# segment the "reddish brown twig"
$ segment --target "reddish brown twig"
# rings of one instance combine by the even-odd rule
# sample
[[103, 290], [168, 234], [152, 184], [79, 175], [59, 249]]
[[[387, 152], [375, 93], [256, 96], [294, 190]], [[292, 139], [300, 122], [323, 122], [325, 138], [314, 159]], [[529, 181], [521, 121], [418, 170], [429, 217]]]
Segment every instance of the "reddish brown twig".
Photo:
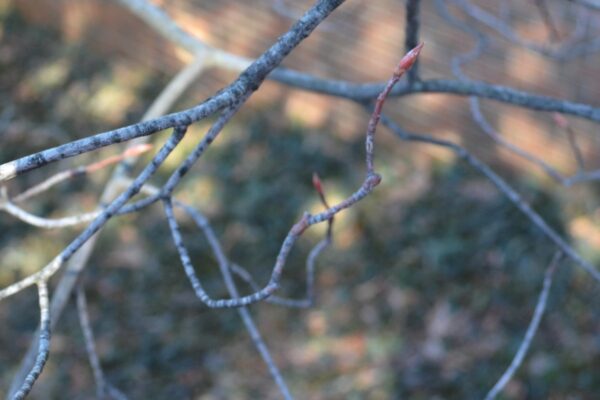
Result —
[[388, 82], [384, 89], [377, 98], [373, 112], [369, 121], [366, 137], [366, 153], [367, 175], [371, 175], [375, 173], [373, 164], [374, 154], [374, 137], [376, 128], [379, 122], [383, 105], [388, 95], [394, 86], [405, 72], [414, 64], [424, 45], [422, 41], [421, 43], [407, 53], [400, 61], [394, 72], [392, 77]]
[[140, 144], [127, 149], [123, 153], [106, 158], [106, 159], [95, 162], [86, 166], [82, 166], [62, 171], [48, 178], [42, 182], [28, 189], [16, 196], [12, 198], [12, 202], [17, 203], [24, 201], [39, 194], [64, 181], [79, 176], [97, 171], [110, 165], [115, 164], [129, 157], [135, 157], [148, 151], [152, 148], [152, 144]]

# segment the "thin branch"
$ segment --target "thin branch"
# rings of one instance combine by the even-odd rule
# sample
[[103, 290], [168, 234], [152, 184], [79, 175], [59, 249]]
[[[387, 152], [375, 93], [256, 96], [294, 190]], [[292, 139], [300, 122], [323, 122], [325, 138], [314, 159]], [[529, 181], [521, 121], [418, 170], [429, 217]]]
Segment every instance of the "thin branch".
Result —
[[52, 219], [39, 217], [17, 206], [8, 199], [6, 192], [5, 187], [0, 187], [0, 209], [20, 220], [30, 225], [46, 229], [55, 229], [73, 226], [92, 221], [102, 212], [100, 211], [96, 211], [67, 217]]
[[543, 283], [543, 287], [536, 305], [534, 313], [523, 340], [520, 345], [518, 350], [510, 365], [486, 396], [484, 400], [493, 400], [502, 390], [515, 373], [520, 366], [526, 354], [537, 331], [539, 324], [544, 313], [549, 293], [552, 283], [553, 274], [563, 254], [559, 251], [554, 256], [549, 266], [547, 267]]
[[215, 95], [199, 105], [181, 112], [169, 114], [162, 117], [91, 136], [52, 148], [0, 165], [0, 181], [9, 180], [22, 173], [45, 166], [50, 163], [98, 149], [112, 144], [124, 142], [140, 137], [147, 136], [166, 129], [178, 126], [188, 126], [209, 116], [220, 110], [234, 105], [241, 97], [256, 91], [268, 74], [304, 39], [336, 8], [345, 0], [320, 0], [298, 20], [289, 31], [284, 34], [265, 52], [259, 57], [246, 69], [240, 75], [235, 81]]
[[585, 163], [583, 155], [581, 150], [578, 144], [576, 139], [576, 135], [568, 120], [563, 116], [558, 113], [553, 114], [554, 120], [558, 126], [566, 132], [569, 145], [574, 156], [576, 162], [578, 166], [578, 173], [585, 173]]
[[49, 355], [51, 333], [48, 288], [45, 280], [41, 280], [37, 282], [40, 312], [40, 329], [37, 342], [38, 346], [37, 356], [34, 364], [18, 390], [12, 396], [13, 400], [23, 400], [31, 390], [35, 382], [43, 370]]
[[542, 216], [529, 205], [522, 196], [488, 166], [464, 148], [456, 143], [426, 135], [410, 133], [405, 131], [391, 120], [382, 114], [381, 120], [382, 124], [389, 128], [398, 138], [407, 141], [412, 141], [430, 144], [447, 148], [452, 151], [459, 157], [464, 160], [475, 169], [487, 177], [492, 184], [543, 233], [550, 241], [578, 266], [589, 274], [594, 279], [600, 283], [600, 272], [591, 263], [586, 260], [542, 218]]
[[170, 198], [163, 199], [164, 208], [171, 232], [173, 241], [178, 252], [185, 272], [192, 286], [197, 297], [210, 308], [235, 308], [249, 305], [269, 297], [277, 288], [277, 284], [268, 284], [265, 288], [250, 295], [228, 299], [214, 299], [210, 297], [204, 289], [199, 279], [196, 274], [195, 269], [183, 240], [180, 230], [173, 211], [172, 202]]
[[547, 5], [546, 0], [535, 0], [535, 4], [547, 28], [550, 35], [551, 40], [555, 42], [559, 41], [561, 36], [558, 30]]
[[95, 341], [89, 318], [89, 315], [87, 309], [87, 302], [84, 290], [81, 283], [77, 286], [76, 295], [76, 300], [78, 316], [84, 339], [86, 350], [96, 386], [96, 395], [99, 400], [104, 399], [107, 392], [106, 381], [100, 363], [98, 355], [96, 351]]
[[[174, 198], [173, 203], [184, 210], [192, 219], [198, 227], [204, 234], [208, 241], [212, 251], [217, 259], [220, 271], [230, 296], [235, 299], [239, 298], [239, 294], [229, 268], [230, 263], [225, 255], [219, 242], [207, 219], [196, 209], [179, 201]], [[253, 343], [259, 352], [269, 371], [280, 391], [285, 399], [291, 399], [293, 398], [281, 373], [274, 361], [247, 307], [241, 307], [236, 310], [241, 318], [250, 336]]]
[[171, 136], [153, 159], [133, 182], [127, 190], [120, 195], [105, 208], [80, 235], [73, 240], [67, 247], [48, 264], [39, 271], [1, 290], [0, 291], [0, 300], [12, 295], [40, 281], [46, 281], [57, 272], [64, 263], [69, 259], [97, 232], [103, 227], [128, 200], [138, 193], [143, 184], [155, 173], [163, 162], [184, 136], [187, 127], [177, 127]]
[[582, 53], [588, 53], [595, 52], [600, 50], [600, 39], [595, 39], [582, 43], [578, 43], [580, 40], [584, 31], [578, 22], [575, 29], [569, 38], [553, 46], [542, 45], [525, 39], [516, 34], [512, 28], [508, 24], [482, 9], [466, 0], [453, 0], [466, 14], [492, 29], [513, 43], [548, 57], [558, 60], [567, 60], [573, 58]]
[[[406, 13], [405, 38], [405, 51], [407, 52], [416, 47], [419, 43], [419, 25], [420, 21], [419, 16], [420, 0], [406, 0], [406, 5], [405, 9]], [[409, 85], [419, 79], [418, 60], [417, 60], [412, 68], [407, 72], [407, 80]]]
[[[185, 213], [189, 215], [196, 224], [204, 233], [220, 265], [225, 265], [233, 274], [237, 276], [249, 285], [255, 292], [261, 289], [250, 273], [243, 267], [237, 264], [230, 262], [225, 255], [208, 221], [198, 210], [187, 204], [173, 197], [172, 201], [173, 205], [182, 209]], [[332, 217], [328, 222], [326, 238], [316, 244], [307, 257], [306, 267], [307, 273], [307, 293], [305, 299], [290, 299], [281, 297], [274, 294], [263, 300], [269, 303], [294, 308], [307, 308], [312, 306], [314, 302], [314, 273], [316, 260], [320, 254], [331, 242], [331, 229], [334, 218]], [[140, 191], [153, 198], [160, 197], [161, 189], [155, 186], [149, 184], [145, 184]], [[123, 185], [128, 185], [132, 180], [122, 179]], [[330, 207], [325, 202], [326, 208]]]
[[[406, 0], [406, 25], [404, 29], [404, 51], [407, 52], [416, 47], [419, 43], [419, 8], [421, 4], [421, 0]], [[406, 75], [409, 85], [419, 79], [419, 61], [417, 60], [414, 65]]]
[[600, 11], [600, 2], [597, 0], [568, 0], [570, 1], [578, 4], [588, 8], [595, 11]]
[[[242, 93], [247, 93], [255, 89], [266, 76], [299, 42], [306, 35], [330, 12], [344, 0], [325, 2], [322, 8], [316, 7], [310, 11], [286, 34], [282, 36], [274, 46], [248, 67], [236, 81], [210, 99], [195, 107], [148, 121], [105, 132], [26, 156], [0, 165], [0, 181], [5, 181], [30, 170], [39, 168], [52, 162], [94, 150], [109, 145], [149, 135], [176, 125], [189, 125], [233, 104]], [[478, 81], [463, 82], [448, 80], [427, 80], [399, 86], [389, 94], [395, 96], [421, 93], [446, 93], [487, 98], [535, 110], [561, 112], [600, 122], [600, 109], [592, 106], [529, 93], [510, 88]], [[367, 84], [354, 84], [344, 81], [327, 80], [290, 70], [279, 69], [271, 74], [271, 78], [289, 85], [320, 93], [357, 100], [372, 99], [382, 91], [385, 85], [381, 83]]]
[[[54, 317], [52, 321], [53, 326], [57, 323], [76, 283], [85, 267], [93, 251], [98, 235], [91, 237], [73, 257], [66, 266], [66, 273], [62, 275], [54, 293], [51, 306], [51, 312]], [[153, 102], [143, 117], [144, 120], [155, 118], [169, 110], [175, 101], [196, 78], [203, 70], [204, 65], [201, 58], [197, 57], [194, 61], [184, 68], [170, 81]], [[129, 157], [124, 159], [114, 171], [105, 188], [100, 198], [100, 204], [106, 204], [117, 196], [121, 187], [120, 183], [123, 177], [132, 169], [135, 157]], [[35, 349], [33, 344], [22, 361], [17, 374], [11, 385], [9, 393], [15, 392], [17, 385], [34, 361]], [[134, 140], [128, 144], [128, 149], [144, 146], [147, 137]], [[113, 393], [113, 398], [117, 398]]]
[[12, 197], [12, 202], [17, 203], [22, 202], [47, 191], [56, 185], [66, 180], [95, 172], [110, 165], [120, 162], [127, 158], [136, 157], [150, 150], [152, 146], [148, 144], [137, 144], [125, 150], [122, 154], [112, 156], [91, 164], [62, 171], [46, 179], [42, 182], [28, 189], [17, 195]]
[[[300, 220], [292, 226], [282, 244], [274, 265], [269, 282], [264, 288], [249, 295], [239, 298], [213, 300], [205, 291], [196, 275], [195, 270], [179, 229], [178, 224], [174, 215], [171, 197], [167, 194], [163, 194], [162, 198], [173, 240], [186, 273], [198, 298], [210, 308], [229, 308], [246, 306], [264, 299], [270, 296], [278, 289], [282, 273], [288, 257], [295, 243], [309, 226], [331, 219], [334, 215], [343, 210], [350, 207], [371, 193], [376, 186], [381, 182], [381, 176], [375, 172], [373, 162], [374, 142], [374, 136], [377, 125], [386, 96], [398, 80], [413, 64], [423, 46], [422, 44], [406, 54], [400, 61], [388, 83], [378, 98], [376, 103], [367, 128], [365, 145], [367, 173], [362, 185], [351, 195], [344, 200], [323, 212], [313, 215], [306, 212]], [[227, 111], [222, 117], [228, 116]], [[218, 125], [218, 122], [213, 127]]]
[[[471, 96], [469, 100], [470, 111], [473, 119], [479, 126], [483, 132], [498, 144], [514, 154], [538, 166], [548, 175], [558, 183], [566, 186], [570, 185], [570, 178], [566, 178], [557, 170], [540, 158], [535, 156], [504, 139], [501, 134], [496, 131], [486, 118], [481, 110], [479, 97]], [[462, 66], [475, 60], [480, 57], [485, 47], [489, 40], [479, 30], [464, 24], [451, 14], [442, 0], [436, 0], [436, 7], [439, 14], [450, 24], [474, 37], [476, 44], [470, 51], [456, 56], [452, 58], [452, 70], [454, 75], [459, 79], [463, 81], [468, 81], [469, 79], [463, 71]], [[561, 114], [554, 113], [555, 119], [566, 120]]]
[[367, 177], [375, 174], [373, 161], [374, 155], [374, 137], [377, 125], [378, 125], [382, 109], [385, 101], [390, 92], [401, 77], [402, 75], [414, 65], [424, 45], [423, 43], [420, 43], [406, 53], [406, 54], [401, 60], [394, 72], [392, 77], [378, 96], [368, 124], [365, 142], [366, 152]]

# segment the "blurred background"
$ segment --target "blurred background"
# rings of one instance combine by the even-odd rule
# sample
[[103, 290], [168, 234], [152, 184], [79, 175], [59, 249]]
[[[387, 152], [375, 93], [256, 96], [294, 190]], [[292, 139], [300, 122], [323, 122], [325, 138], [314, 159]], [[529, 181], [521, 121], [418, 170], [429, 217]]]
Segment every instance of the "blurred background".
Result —
[[[333, 244], [317, 262], [316, 305], [310, 310], [294, 310], [261, 303], [250, 308], [292, 391], [301, 399], [419, 399], [482, 398], [508, 366], [526, 331], [542, 286], [544, 271], [556, 249], [487, 179], [445, 149], [400, 141], [383, 127], [377, 133], [376, 163], [384, 181], [372, 195], [335, 219]], [[132, 398], [233, 399], [280, 398], [275, 386], [235, 310], [209, 310], [198, 301], [181, 268], [162, 209], [156, 205], [139, 214], [112, 220], [101, 236], [84, 279], [99, 354], [108, 380]], [[114, 1], [0, 0], [0, 162], [137, 121], [169, 80], [192, 59]], [[197, 206], [209, 218], [230, 258], [248, 269], [258, 282], [266, 282], [283, 238], [302, 212], [322, 209], [311, 182], [312, 172], [319, 172], [330, 203], [341, 200], [359, 186], [364, 176], [364, 132], [369, 115], [356, 103], [266, 82], [224, 131], [178, 189], [177, 197]], [[599, 190], [595, 182], [563, 188], [536, 166], [497, 145], [472, 121], [467, 98], [437, 94], [420, 94], [389, 100], [385, 110], [405, 129], [455, 141], [483, 159], [518, 190], [548, 222], [591, 262], [600, 262]], [[600, 391], [600, 299], [597, 282], [566, 261], [556, 273], [546, 313], [524, 364], [501, 396], [507, 399], [594, 399]], [[404, 51], [404, 0], [348, 1], [284, 61], [285, 66], [324, 77], [360, 82], [385, 81]], [[245, 1], [164, 0], [156, 2], [187, 30], [214, 47], [251, 58], [259, 55], [312, 4], [308, 1], [262, 0]], [[480, 57], [463, 68], [467, 77], [600, 107], [599, 53], [556, 61], [505, 40], [488, 28], [480, 27], [495, 38]], [[73, 301], [53, 333], [50, 359], [30, 398], [37, 399], [88, 399], [95, 391]], [[566, 176], [578, 171], [566, 134], [549, 115], [486, 100], [481, 109], [506, 140], [542, 158]], [[0, 287], [40, 269], [81, 230], [39, 230], [0, 214]], [[0, 387], [5, 391], [30, 342], [38, 320], [37, 294], [31, 289], [0, 302]], [[451, 58], [469, 50], [476, 41], [441, 17], [431, 1], [421, 2], [421, 39], [427, 43], [419, 61], [423, 78], [452, 78]], [[56, 217], [94, 210], [110, 170], [64, 184], [26, 206], [34, 214]], [[505, 14], [515, 34], [542, 45], [554, 40], [536, 1], [481, 1], [473, 2], [491, 14]], [[228, 296], [207, 243], [191, 222], [180, 220], [200, 278], [214, 297]], [[325, 226], [309, 229], [290, 256], [281, 294], [299, 298], [305, 294], [304, 262], [309, 251], [324, 235]], [[8, 191], [14, 195], [60, 170], [96, 161], [123, 150], [115, 146], [48, 166], [9, 182]], [[237, 73], [214, 68], [204, 72], [173, 109], [192, 107], [237, 77]], [[598, 126], [580, 119], [568, 118], [589, 169], [600, 168]], [[560, 38], [568, 36], [582, 10], [574, 2], [544, 1]], [[159, 185], [187, 154], [212, 121], [197, 123], [154, 180]], [[467, 24], [477, 24], [453, 4], [449, 11]], [[598, 35], [600, 13], [592, 13], [589, 35]]]

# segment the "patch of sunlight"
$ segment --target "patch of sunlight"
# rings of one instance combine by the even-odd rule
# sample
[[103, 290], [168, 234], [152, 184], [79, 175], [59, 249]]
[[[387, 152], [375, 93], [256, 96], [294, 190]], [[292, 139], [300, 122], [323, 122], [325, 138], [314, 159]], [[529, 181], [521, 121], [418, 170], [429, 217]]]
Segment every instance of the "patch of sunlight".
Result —
[[192, 204], [204, 214], [207, 216], [216, 214], [222, 210], [223, 205], [217, 194], [217, 186], [215, 181], [212, 177], [196, 175], [183, 189], [177, 192], [177, 198], [178, 198], [187, 203]]
[[213, 39], [212, 31], [213, 32], [212, 21], [206, 21], [196, 17], [194, 14], [189, 12], [189, 10], [181, 9], [177, 7], [170, 7], [174, 9], [171, 12], [172, 18], [189, 33], [198, 38], [205, 43], [211, 43]]
[[[526, 111], [514, 109], [509, 113], [503, 113], [499, 115], [499, 130], [504, 139], [525, 151], [541, 159], [554, 168], [563, 173], [568, 170], [573, 158], [569, 151], [565, 151], [566, 145], [566, 141], [564, 137], [558, 139], [547, 134], [546, 129], [540, 122], [538, 118], [533, 116]], [[509, 151], [504, 150], [498, 153], [501, 159], [509, 165], [518, 167], [537, 179], [543, 179], [548, 178], [547, 174], [540, 168], [535, 166], [530, 162], [520, 157]]]
[[124, 87], [132, 89], [140, 89], [150, 77], [149, 70], [146, 68], [140, 68], [139, 66], [135, 66], [130, 62], [124, 61], [122, 62], [118, 62], [112, 69], [112, 76], [114, 80]]
[[386, 336], [382, 335], [372, 335], [367, 337], [367, 353], [369, 356], [370, 360], [379, 361], [384, 361], [389, 354], [394, 354], [400, 345], [401, 340], [399, 336], [390, 335]]
[[47, 234], [36, 233], [18, 241], [16, 240], [2, 249], [0, 253], [0, 284], [3, 287], [14, 282], [16, 278], [22, 278], [38, 271], [44, 267], [52, 258], [62, 250], [64, 244], [62, 240], [57, 240], [55, 236], [50, 241]]
[[311, 310], [306, 317], [306, 324], [309, 331], [312, 336], [322, 336], [326, 334], [329, 328], [329, 321], [324, 311], [318, 310]]
[[112, 81], [105, 83], [94, 93], [85, 106], [87, 111], [94, 116], [109, 123], [117, 123], [122, 120], [127, 112], [137, 101], [136, 96], [132, 89]]
[[596, 223], [589, 217], [585, 216], [581, 216], [573, 219], [569, 223], [568, 227], [570, 235], [576, 240], [578, 250], [582, 253], [584, 257], [594, 262], [600, 262], [600, 225]]
[[375, 366], [364, 366], [354, 373], [354, 384], [357, 389], [362, 390], [369, 390], [379, 388], [381, 392], [377, 394], [371, 393], [369, 394], [371, 399], [383, 399], [388, 398], [385, 390], [380, 386], [390, 379], [388, 378], [386, 368], [383, 368], [379, 365]]
[[508, 64], [507, 73], [512, 76], [529, 84], [542, 83], [547, 82], [551, 77], [551, 65], [540, 55], [523, 48], [514, 45], [510, 50], [506, 58]]
[[346, 142], [352, 142], [360, 138], [364, 138], [369, 118], [369, 114], [363, 111], [355, 105], [348, 102], [336, 103], [334, 108], [332, 111], [334, 115], [331, 119], [331, 133], [336, 137]]
[[[190, 153], [204, 136], [210, 127], [214, 119], [193, 124], [187, 128], [188, 130], [185, 136], [174, 151], [169, 156], [166, 160], [163, 168], [170, 169], [176, 168]], [[226, 125], [215, 141], [211, 144], [207, 150], [208, 151], [215, 146], [222, 140], [222, 136], [229, 136], [228, 132], [231, 128]], [[162, 140], [155, 140], [154, 143], [162, 143], [154, 146], [161, 146], [164, 141], [170, 136], [172, 130], [169, 130], [164, 133], [161, 133], [161, 138], [165, 138]]]
[[[10, 0], [0, 0], [0, 17], [2, 17], [6, 16], [9, 12], [13, 5], [11, 4], [14, 3]], [[2, 38], [2, 32], [4, 28], [4, 25], [0, 25], [0, 41]]]
[[285, 104], [285, 112], [288, 118], [293, 121], [308, 127], [315, 128], [323, 125], [326, 121], [331, 111], [331, 102], [327, 97], [317, 94], [305, 92], [292, 92], [287, 98]]
[[31, 76], [26, 79], [25, 85], [29, 85], [32, 91], [39, 94], [50, 90], [64, 83], [69, 73], [69, 64], [67, 60], [63, 58], [51, 61], [43, 65], [33, 72]]
[[179, 47], [175, 47], [174, 50], [175, 58], [182, 62], [182, 63], [187, 65], [193, 61], [195, 57], [194, 56], [191, 52], [186, 49]]
[[[457, 156], [455, 152], [445, 147], [439, 146], [427, 146], [426, 152], [431, 155], [432, 155], [436, 162], [448, 167], [457, 162]], [[458, 133], [451, 129], [441, 128], [443, 129], [435, 129], [433, 136], [438, 139], [446, 140], [459, 145], [463, 145], [462, 136]]]

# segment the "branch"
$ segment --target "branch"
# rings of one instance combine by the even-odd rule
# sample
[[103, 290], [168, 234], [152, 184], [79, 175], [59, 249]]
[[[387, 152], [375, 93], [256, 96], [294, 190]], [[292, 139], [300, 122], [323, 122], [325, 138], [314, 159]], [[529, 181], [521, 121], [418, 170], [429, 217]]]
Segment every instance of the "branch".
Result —
[[600, 50], [600, 39], [595, 39], [582, 43], [578, 43], [585, 32], [582, 21], [578, 21], [575, 30], [568, 39], [554, 46], [541, 45], [532, 41], [527, 40], [517, 35], [511, 27], [503, 21], [466, 0], [453, 0], [466, 14], [492, 29], [513, 43], [553, 59], [566, 61], [583, 53], [588, 53], [595, 52]]
[[524, 358], [537, 331], [539, 324], [544, 313], [549, 293], [552, 283], [553, 274], [563, 254], [559, 251], [554, 256], [549, 266], [547, 267], [543, 283], [543, 287], [536, 305], [534, 313], [523, 340], [520, 345], [518, 350], [510, 365], [486, 396], [484, 400], [493, 400], [502, 390], [515, 373], [520, 366]]
[[581, 5], [595, 11], [600, 11], [600, 2], [596, 0], [568, 0], [570, 1]]
[[32, 388], [34, 383], [42, 372], [49, 355], [51, 334], [50, 317], [48, 293], [47, 285], [45, 281], [37, 281], [40, 312], [40, 330], [38, 340], [38, 350], [36, 359], [30, 371], [22, 383], [20, 387], [12, 396], [12, 400], [21, 400], [25, 398]]
[[130, 187], [107, 206], [80, 235], [73, 240], [68, 246], [47, 265], [38, 272], [31, 275], [1, 290], [0, 291], [0, 300], [10, 296], [32, 285], [41, 281], [46, 281], [56, 273], [64, 263], [74, 255], [83, 245], [88, 240], [107, 223], [123, 205], [131, 198], [138, 193], [143, 184], [156, 172], [160, 166], [184, 136], [187, 127], [179, 127], [174, 130], [172, 135], [158, 153], [153, 159], [133, 182]]
[[323, 20], [345, 0], [320, 0], [298, 20], [290, 30], [284, 34], [264, 53], [245, 69], [235, 81], [215, 95], [199, 105], [184, 111], [170, 114], [162, 117], [98, 134], [49, 149], [0, 165], [0, 181], [5, 181], [25, 172], [42, 167], [50, 163], [110, 145], [153, 134], [160, 131], [178, 126], [188, 126], [207, 117], [222, 109], [232, 106], [244, 95], [248, 95], [257, 90], [266, 77], [302, 40], [309, 36], [319, 23]]
[[95, 341], [89, 318], [89, 315], [87, 309], [87, 301], [81, 281], [76, 290], [76, 300], [78, 316], [84, 339], [86, 350], [96, 386], [96, 395], [99, 400], [104, 399], [107, 393], [107, 387], [105, 378], [100, 363], [98, 355], [96, 351]]
[[[406, 0], [406, 9], [405, 44], [405, 51], [407, 52], [416, 47], [419, 43], [419, 16], [420, 0]], [[408, 71], [407, 78], [409, 85], [413, 83], [414, 81], [419, 80], [418, 60], [413, 67]]]
[[522, 196], [488, 166], [463, 147], [455, 143], [425, 135], [406, 132], [391, 120], [382, 114], [381, 122], [387, 127], [401, 140], [420, 142], [430, 144], [447, 148], [455, 153], [459, 157], [464, 160], [475, 169], [487, 177], [490, 182], [518, 209], [559, 249], [578, 266], [588, 273], [598, 282], [600, 282], [600, 272], [591, 263], [586, 260], [561, 237], [525, 200]]
[[[66, 273], [62, 275], [54, 293], [51, 305], [51, 312], [54, 317], [52, 321], [52, 328], [57, 323], [76, 283], [85, 267], [93, 251], [98, 235], [91, 237], [73, 257], [66, 266]], [[143, 117], [143, 121], [154, 118], [169, 110], [174, 102], [203, 70], [203, 64], [201, 58], [197, 58], [184, 68], [172, 79], [153, 102]], [[126, 157], [118, 166], [107, 183], [99, 201], [100, 204], [106, 204], [117, 196], [121, 188], [120, 183], [122, 177], [132, 169], [135, 157]], [[17, 389], [16, 385], [20, 382], [34, 361], [35, 349], [32, 342], [26, 355], [22, 361], [18, 372], [9, 389], [9, 393], [13, 393]], [[145, 146], [146, 137], [129, 142], [128, 151], [139, 146]], [[113, 398], [118, 398], [117, 391], [110, 388]]]
[[30, 213], [11, 202], [8, 198], [5, 187], [0, 187], [0, 209], [22, 221], [31, 225], [34, 226], [46, 229], [52, 229], [68, 227], [91, 221], [97, 217], [102, 212], [98, 211], [54, 219], [42, 218]]
[[[165, 191], [169, 186], [169, 181], [161, 190], [161, 196], [162, 200], [174, 243], [179, 254], [185, 272], [198, 298], [210, 308], [233, 308], [245, 306], [268, 298], [279, 288], [280, 280], [288, 257], [295, 243], [308, 227], [321, 222], [331, 220], [335, 214], [354, 205], [372, 192], [381, 181], [381, 176], [375, 172], [373, 163], [374, 141], [375, 131], [380, 118], [382, 108], [388, 94], [399, 79], [414, 63], [424, 44], [420, 44], [414, 49], [407, 53], [400, 61], [387, 85], [378, 97], [369, 121], [366, 132], [365, 146], [367, 173], [362, 185], [346, 199], [322, 212], [315, 215], [305, 212], [302, 218], [292, 226], [282, 244], [274, 265], [269, 282], [262, 289], [241, 298], [221, 299], [212, 299], [205, 291], [196, 275], [194, 267], [184, 242], [177, 222], [173, 212], [172, 200], [170, 195], [171, 191]], [[226, 118], [228, 114], [226, 111], [221, 118]], [[219, 126], [218, 120], [213, 127]]]
[[[192, 219], [198, 227], [204, 234], [208, 241], [212, 251], [217, 259], [221, 274], [231, 297], [235, 299], [239, 299], [239, 294], [229, 268], [230, 263], [225, 255], [219, 242], [211, 226], [201, 213], [192, 207], [174, 199], [173, 203], [184, 210]], [[259, 352], [269, 371], [280, 391], [285, 399], [292, 399], [291, 394], [279, 369], [275, 363], [247, 307], [241, 307], [236, 310], [241, 318], [250, 336], [253, 343]]]

